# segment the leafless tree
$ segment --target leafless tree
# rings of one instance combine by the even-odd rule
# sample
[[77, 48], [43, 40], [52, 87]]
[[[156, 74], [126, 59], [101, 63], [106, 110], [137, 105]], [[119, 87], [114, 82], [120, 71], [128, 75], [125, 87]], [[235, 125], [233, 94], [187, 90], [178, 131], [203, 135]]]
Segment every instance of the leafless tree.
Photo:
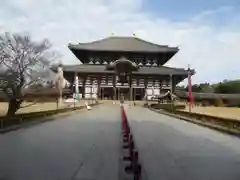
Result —
[[51, 71], [49, 67], [50, 62], [56, 58], [55, 53], [49, 51], [51, 45], [48, 40], [45, 39], [40, 42], [33, 42], [29, 35], [14, 34], [6, 33], [1, 35], [0, 36], [0, 56], [1, 78], [0, 88], [7, 96], [9, 102], [7, 115], [14, 115], [16, 111], [20, 108], [22, 103], [24, 99], [24, 90], [28, 87], [34, 84], [45, 83], [51, 75]]

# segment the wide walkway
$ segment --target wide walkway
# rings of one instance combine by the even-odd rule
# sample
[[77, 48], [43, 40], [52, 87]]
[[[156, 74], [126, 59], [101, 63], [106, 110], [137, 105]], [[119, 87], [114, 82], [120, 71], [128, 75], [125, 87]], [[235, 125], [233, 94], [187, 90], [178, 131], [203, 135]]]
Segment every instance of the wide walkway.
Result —
[[128, 116], [136, 144], [139, 151], [139, 155], [143, 166], [143, 179], [154, 180], [240, 180], [240, 139], [206, 128], [180, 120], [156, 113], [147, 109], [139, 107], [126, 107], [127, 116]]
[[114, 180], [118, 179], [119, 175], [120, 141], [120, 111], [119, 106], [106, 105], [102, 107], [94, 107], [92, 111], [83, 111], [67, 117], [34, 126], [0, 135], [0, 179], [13, 180], [96, 180]]

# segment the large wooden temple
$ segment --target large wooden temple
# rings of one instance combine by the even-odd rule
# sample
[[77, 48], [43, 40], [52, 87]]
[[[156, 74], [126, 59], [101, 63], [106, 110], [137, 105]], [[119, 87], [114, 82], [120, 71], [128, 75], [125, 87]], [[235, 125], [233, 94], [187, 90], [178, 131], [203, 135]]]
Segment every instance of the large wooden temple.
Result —
[[153, 96], [163, 94], [169, 91], [174, 93], [176, 84], [187, 78], [189, 73], [194, 74], [193, 70], [167, 67], [163, 65], [172, 58], [179, 50], [177, 47], [172, 47], [154, 44], [136, 37], [114, 37], [114, 36], [88, 43], [70, 44], [68, 47], [81, 62], [83, 64], [75, 65], [63, 65], [64, 76], [70, 83], [73, 90], [77, 93], [81, 93], [83, 98], [91, 98], [119, 100], [121, 95], [126, 100], [142, 100], [145, 96], [149, 99]]

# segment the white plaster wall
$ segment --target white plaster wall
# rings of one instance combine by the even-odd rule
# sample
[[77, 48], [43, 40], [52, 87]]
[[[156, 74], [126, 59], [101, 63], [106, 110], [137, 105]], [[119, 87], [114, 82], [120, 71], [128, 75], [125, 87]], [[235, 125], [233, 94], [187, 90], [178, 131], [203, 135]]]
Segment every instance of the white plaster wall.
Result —
[[159, 88], [155, 88], [154, 91], [154, 95], [160, 95], [160, 89]]
[[146, 93], [147, 91], [147, 95], [152, 95], [152, 88], [147, 88]]
[[85, 94], [85, 98], [90, 98], [91, 96], [91, 94]]
[[93, 94], [92, 96], [93, 98], [97, 98], [97, 94]]
[[91, 87], [85, 87], [85, 91], [86, 95], [87, 93], [91, 93]]
[[150, 100], [153, 94], [153, 89], [151, 88], [147, 88], [146, 93], [147, 91], [147, 99]]
[[[97, 86], [95, 87], [85, 87], [85, 98], [89, 98], [94, 97], [92, 98], [97, 98], [98, 87]], [[92, 95], [90, 94], [92, 91]]]
[[159, 95], [160, 95], [160, 91], [159, 88], [154, 87], [156, 88], [154, 88], [150, 87], [152, 88], [147, 88], [146, 93], [147, 91], [147, 99], [150, 100], [152, 96]]
[[92, 90], [93, 94], [97, 94], [98, 90], [98, 87], [92, 87]]

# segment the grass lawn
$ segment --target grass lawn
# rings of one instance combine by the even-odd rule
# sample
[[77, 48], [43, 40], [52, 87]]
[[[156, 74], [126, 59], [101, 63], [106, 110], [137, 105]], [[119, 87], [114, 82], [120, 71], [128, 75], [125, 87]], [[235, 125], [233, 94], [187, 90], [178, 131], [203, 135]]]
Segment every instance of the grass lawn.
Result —
[[[17, 114], [22, 113], [34, 112], [41, 111], [52, 110], [57, 109], [56, 103], [52, 102], [38, 103], [37, 103], [33, 105], [30, 105], [33, 103], [25, 102], [21, 105], [23, 106], [27, 106], [29, 107], [22, 108], [17, 111]], [[8, 107], [8, 103], [0, 102], [0, 116], [2, 116], [6, 115], [6, 114]], [[63, 108], [67, 107], [67, 104], [64, 104], [60, 107]], [[81, 102], [81, 103], [77, 105], [80, 106], [84, 104], [84, 102]], [[29, 105], [31, 106], [28, 106]]]
[[[209, 115], [220, 117], [235, 119], [236, 119], [240, 120], [240, 108], [221, 107], [193, 107], [192, 110], [192, 112], [197, 113]], [[183, 111], [189, 111], [188, 106], [185, 107], [187, 108]]]

